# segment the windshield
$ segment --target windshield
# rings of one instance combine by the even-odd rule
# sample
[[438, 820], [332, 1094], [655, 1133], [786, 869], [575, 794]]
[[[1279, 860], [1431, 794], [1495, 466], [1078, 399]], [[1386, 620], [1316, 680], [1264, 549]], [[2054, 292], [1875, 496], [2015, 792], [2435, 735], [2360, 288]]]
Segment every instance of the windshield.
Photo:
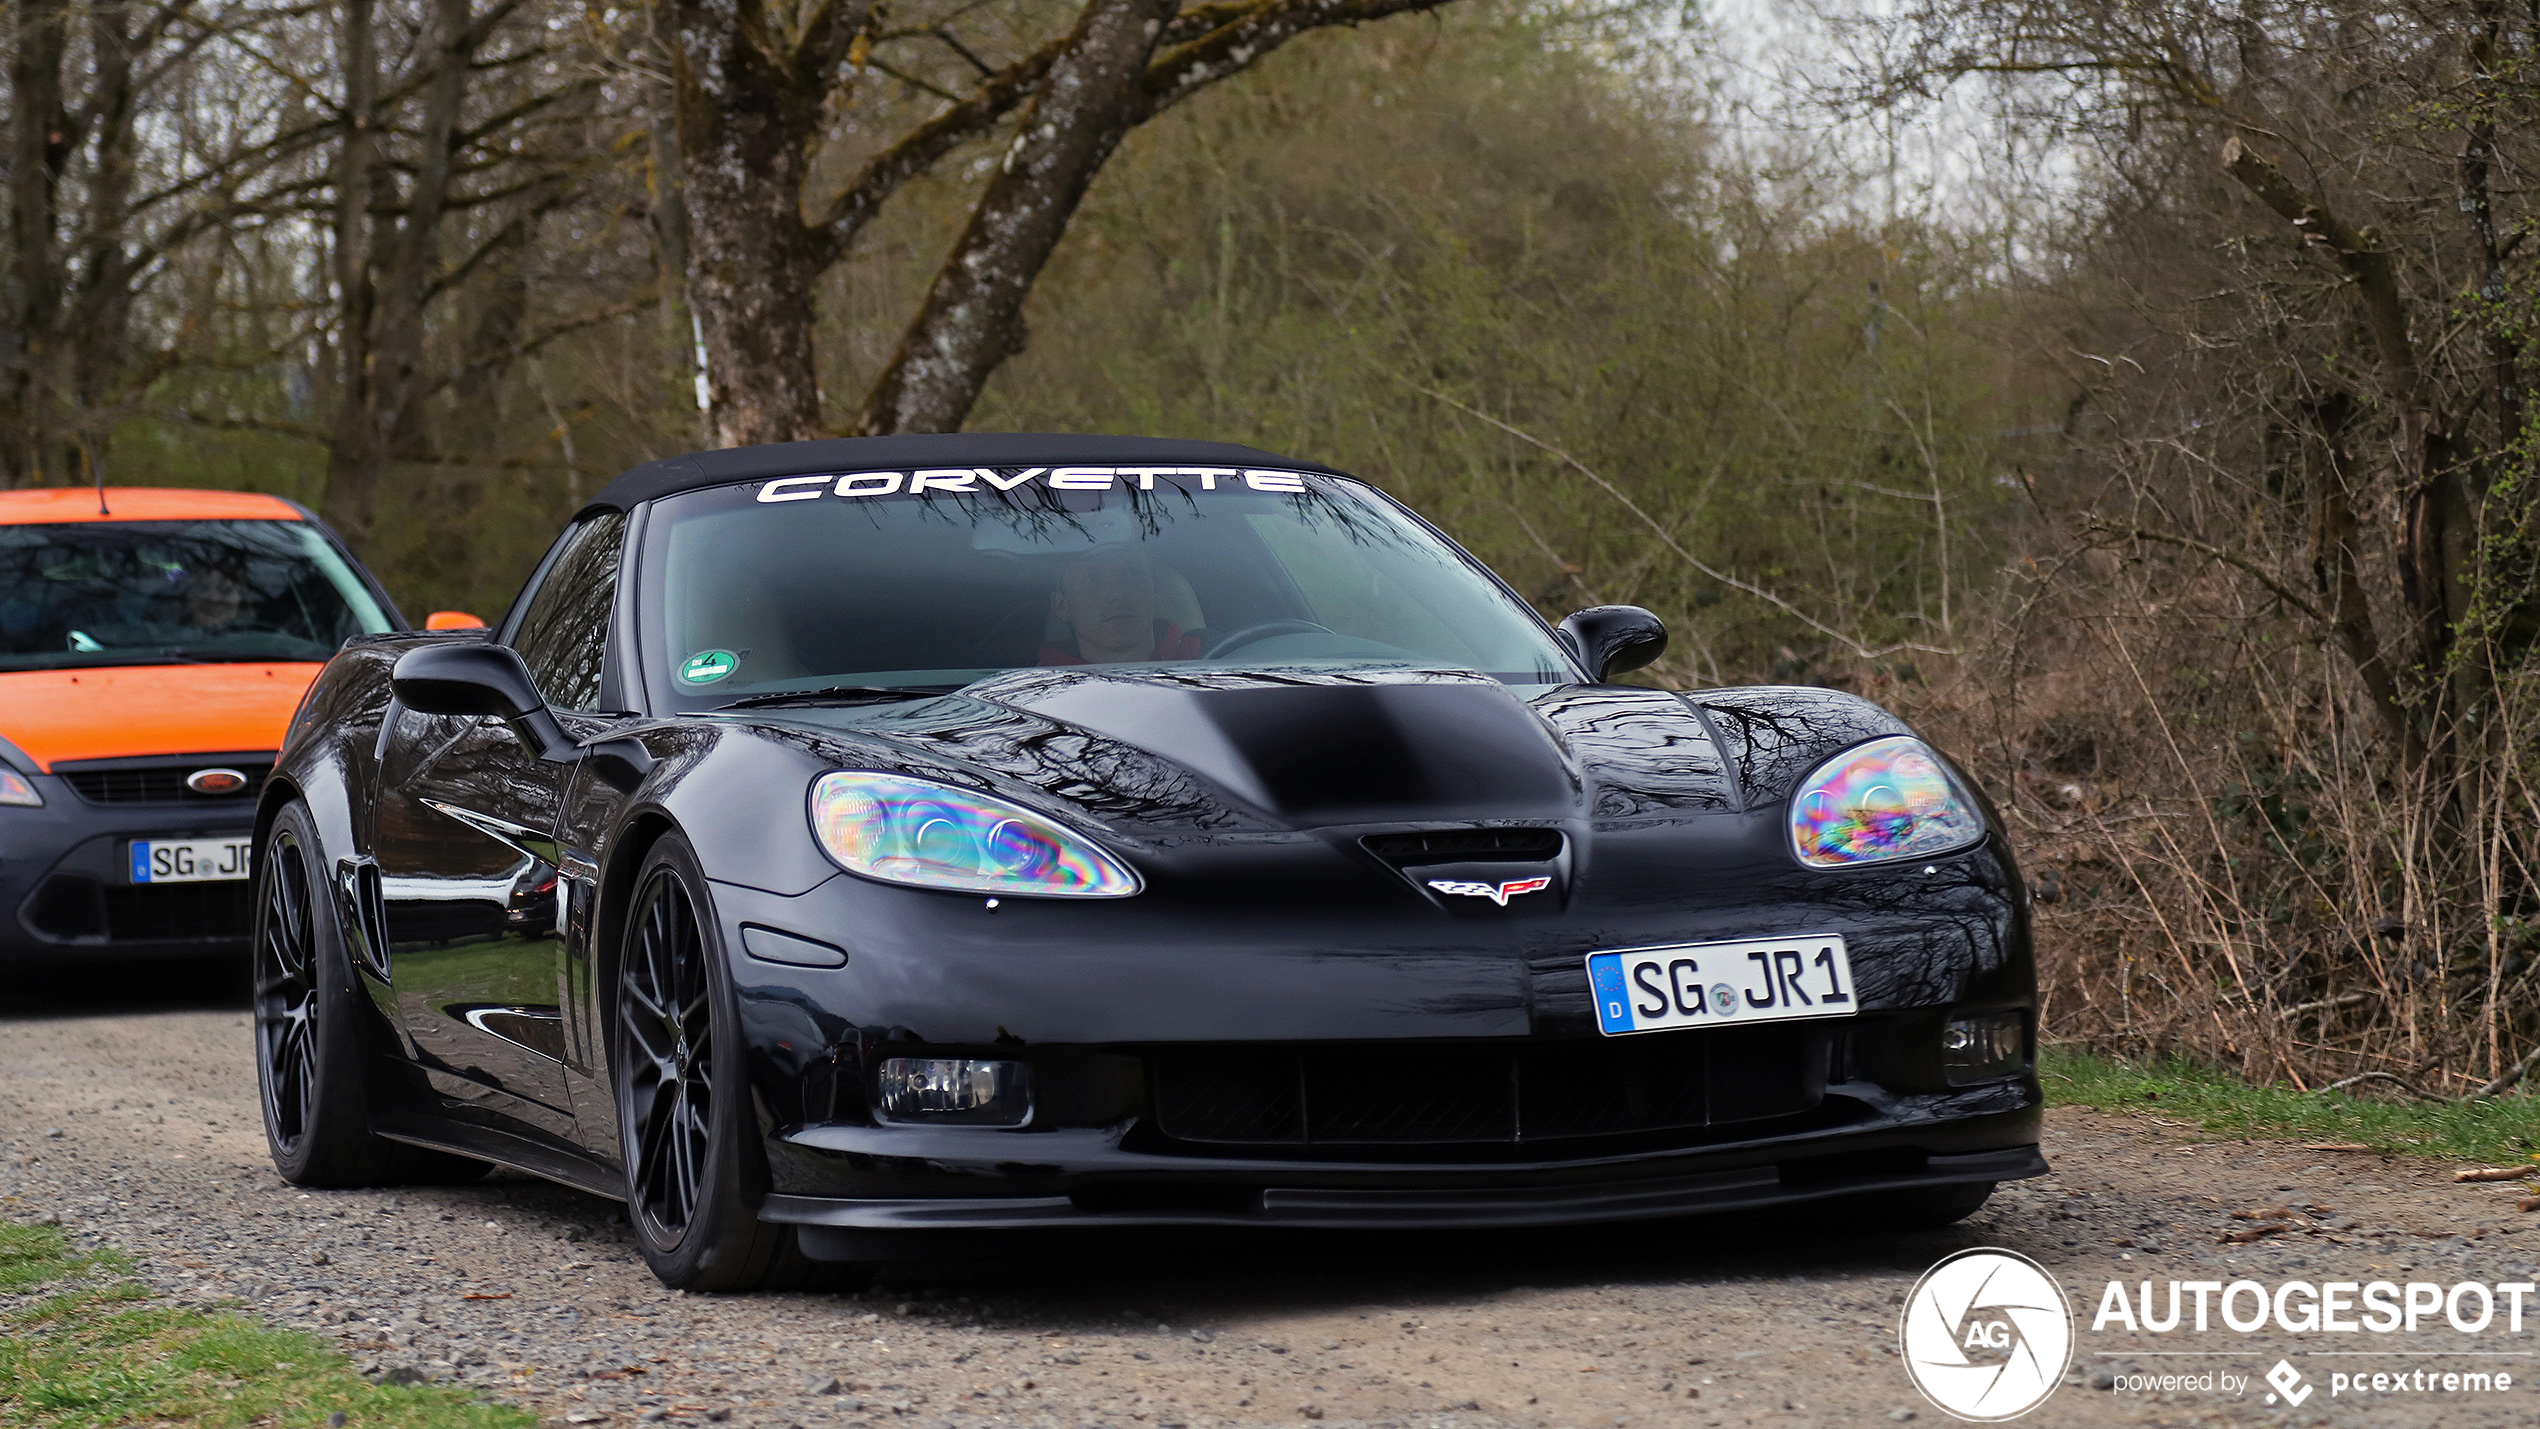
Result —
[[646, 678], [659, 707], [696, 709], [835, 686], [956, 687], [1010, 668], [1091, 665], [1278, 666], [1396, 662], [1471, 668], [1513, 683], [1557, 683], [1576, 678], [1543, 626], [1466, 556], [1385, 499], [1353, 481], [1284, 471], [1066, 467], [863, 473], [794, 477], [684, 493], [654, 505], [641, 569]]
[[387, 615], [344, 557], [321, 532], [304, 522], [275, 520], [199, 520], [0, 525], [0, 670], [227, 661], [325, 661], [352, 634], [389, 630]]

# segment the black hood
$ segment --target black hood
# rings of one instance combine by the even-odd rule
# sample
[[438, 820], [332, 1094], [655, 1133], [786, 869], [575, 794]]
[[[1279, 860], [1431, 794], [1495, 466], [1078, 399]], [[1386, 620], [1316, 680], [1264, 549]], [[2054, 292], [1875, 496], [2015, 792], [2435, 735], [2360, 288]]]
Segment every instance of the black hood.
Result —
[[1861, 739], [1905, 728], [1874, 705], [1830, 690], [1754, 689], [1689, 695], [1612, 685], [1512, 687], [1469, 671], [1393, 666], [1232, 672], [1031, 670], [1010, 672], [944, 698], [807, 716], [834, 731], [881, 738], [913, 768], [941, 762], [1028, 784], [1127, 832], [1274, 830], [1384, 823], [1624, 823], [1735, 811], [1780, 799], [1814, 761]]

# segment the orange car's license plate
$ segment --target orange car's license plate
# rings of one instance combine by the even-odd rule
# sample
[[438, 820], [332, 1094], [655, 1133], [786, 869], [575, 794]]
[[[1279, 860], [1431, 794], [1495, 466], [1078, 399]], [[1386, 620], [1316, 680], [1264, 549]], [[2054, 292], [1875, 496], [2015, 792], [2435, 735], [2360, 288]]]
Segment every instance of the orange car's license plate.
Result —
[[245, 837], [133, 841], [129, 846], [130, 881], [135, 884], [244, 880], [251, 872], [253, 839]]

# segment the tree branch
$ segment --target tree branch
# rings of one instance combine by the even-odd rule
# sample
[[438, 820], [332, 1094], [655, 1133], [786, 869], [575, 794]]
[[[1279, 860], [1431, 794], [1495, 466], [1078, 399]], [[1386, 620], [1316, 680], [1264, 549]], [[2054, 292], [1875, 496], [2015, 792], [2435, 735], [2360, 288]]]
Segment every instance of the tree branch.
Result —
[[2333, 618], [2297, 590], [2250, 560], [2232, 551], [2192, 537], [2143, 527], [2110, 525], [2092, 518], [2085, 527], [2093, 534], [2172, 545], [2195, 552], [2239, 570], [2264, 586], [2270, 593], [2326, 628], [2334, 624]]
[[1215, 27], [1156, 55], [1142, 79], [1146, 105], [1137, 118], [1141, 123], [1208, 85], [1243, 70], [1305, 30], [1336, 25], [1355, 25], [1400, 14], [1434, 9], [1450, 0], [1256, 0], [1249, 5], [1206, 5], [1176, 21], [1196, 17], [1219, 20]]
[[504, 366], [574, 333], [639, 313], [657, 303], [659, 295], [655, 288], [649, 286], [635, 296], [614, 304], [568, 318], [510, 344], [501, 349], [454, 368], [438, 377], [431, 386], [434, 392], [445, 390], [472, 376]]
[[819, 258], [823, 268], [841, 259], [855, 236], [899, 187], [925, 172], [960, 145], [987, 131], [1031, 96], [1065, 48], [1069, 37], [1062, 34], [1031, 54], [982, 81], [970, 95], [914, 129], [868, 161], [861, 172], [827, 206], [817, 223]]
[[1670, 530], [1614, 484], [1570, 454], [1498, 418], [1470, 406], [1449, 395], [1404, 378], [1405, 385], [1551, 455], [1602, 488], [1642, 522], [1681, 559], [1710, 578], [1772, 605], [1850, 650], [1857, 658], [1869, 659], [1903, 650], [1949, 655], [1957, 652], [1916, 644], [1901, 644], [1875, 649], [1827, 625], [1772, 592], [1714, 568], [1687, 550]]

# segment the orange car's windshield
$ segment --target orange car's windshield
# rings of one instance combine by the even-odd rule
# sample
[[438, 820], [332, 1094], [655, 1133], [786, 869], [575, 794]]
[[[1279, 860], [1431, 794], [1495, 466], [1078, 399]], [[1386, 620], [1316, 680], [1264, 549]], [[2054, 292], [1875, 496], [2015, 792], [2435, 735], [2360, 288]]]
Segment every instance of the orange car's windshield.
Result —
[[325, 661], [350, 635], [391, 629], [386, 613], [343, 556], [321, 532], [303, 522], [273, 520], [203, 520], [0, 525], [0, 670], [221, 661]]

